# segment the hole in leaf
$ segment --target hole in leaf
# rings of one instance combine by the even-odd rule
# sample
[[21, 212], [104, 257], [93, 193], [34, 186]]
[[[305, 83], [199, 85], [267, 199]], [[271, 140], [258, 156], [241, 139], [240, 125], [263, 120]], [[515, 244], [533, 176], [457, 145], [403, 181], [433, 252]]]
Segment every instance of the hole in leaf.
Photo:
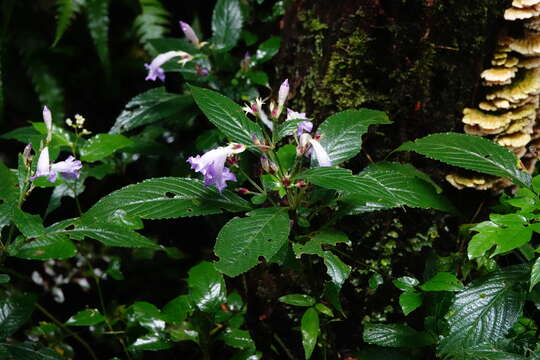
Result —
[[75, 229], [75, 225], [72, 224], [70, 225], [69, 226], [64, 229], [66, 230], [74, 230]]
[[191, 212], [194, 210], [191, 208], [187, 208], [187, 212]]
[[264, 256], [259, 256], [258, 259], [259, 262], [264, 262], [265, 260]]
[[270, 238], [266, 240], [268, 241], [266, 242], [272, 242], [272, 239]]
[[491, 156], [491, 154], [488, 154], [484, 155], [484, 158], [489, 159]]
[[171, 192], [166, 192], [165, 195], [167, 198], [174, 198], [175, 196], [175, 194]]

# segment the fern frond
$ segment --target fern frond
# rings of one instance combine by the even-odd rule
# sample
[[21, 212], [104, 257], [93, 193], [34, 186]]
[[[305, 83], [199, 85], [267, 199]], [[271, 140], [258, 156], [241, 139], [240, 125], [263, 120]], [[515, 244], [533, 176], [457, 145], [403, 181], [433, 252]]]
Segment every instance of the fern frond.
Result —
[[75, 16], [85, 4], [84, 5], [84, 1], [78, 0], [56, 0], [57, 8], [57, 23], [55, 37], [53, 44], [54, 47], [61, 38], [71, 23]]
[[168, 30], [167, 26], [169, 21], [170, 14], [163, 6], [159, 0], [139, 0], [142, 11], [140, 15], [137, 16], [134, 22], [134, 27], [137, 35], [141, 43], [148, 52], [152, 48], [149, 42], [152, 39], [164, 37], [164, 36]]
[[87, 22], [88, 28], [95, 45], [99, 57], [102, 64], [108, 73], [110, 70], [109, 47], [108, 41], [109, 19], [109, 0], [88, 0], [86, 9], [87, 15]]

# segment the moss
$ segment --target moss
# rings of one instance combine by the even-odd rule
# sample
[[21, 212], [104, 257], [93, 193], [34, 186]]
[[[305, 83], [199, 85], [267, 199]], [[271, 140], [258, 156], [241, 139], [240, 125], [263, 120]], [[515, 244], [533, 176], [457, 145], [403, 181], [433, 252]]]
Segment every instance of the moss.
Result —
[[315, 15], [313, 10], [306, 10], [308, 11], [303, 11], [298, 14], [298, 19], [301, 23], [303, 27], [306, 32], [311, 33], [317, 32], [328, 28], [328, 25], [321, 22], [319, 18]]

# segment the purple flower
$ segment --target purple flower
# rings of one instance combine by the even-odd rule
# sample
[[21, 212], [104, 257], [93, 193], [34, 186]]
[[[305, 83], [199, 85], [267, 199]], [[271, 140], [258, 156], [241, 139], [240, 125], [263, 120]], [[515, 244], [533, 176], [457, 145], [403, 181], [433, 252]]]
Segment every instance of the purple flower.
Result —
[[235, 176], [229, 169], [225, 167], [225, 162], [230, 155], [241, 153], [246, 149], [245, 145], [241, 144], [232, 143], [227, 146], [214, 149], [207, 152], [201, 156], [199, 155], [188, 158], [187, 162], [191, 164], [191, 168], [197, 172], [201, 173], [204, 177], [204, 185], [207, 187], [215, 185], [220, 192], [227, 186], [226, 181], [235, 181], [237, 180]]
[[197, 36], [191, 26], [187, 23], [180, 21], [179, 22], [180, 26], [185, 35], [188, 40], [196, 46], [198, 47], [200, 46], [200, 42]]
[[176, 57], [180, 57], [183, 59], [179, 62], [183, 64], [190, 61], [193, 57], [189, 54], [185, 52], [181, 51], [169, 51], [164, 53], [163, 53], [154, 58], [150, 64], [145, 64], [145, 68], [149, 71], [147, 76], [144, 80], [150, 80], [155, 81], [158, 77], [161, 81], [165, 81], [165, 73], [161, 66], [170, 60]]
[[51, 142], [52, 134], [52, 115], [50, 111], [46, 105], [45, 107], [44, 105], [42, 115], [43, 113], [43, 119], [46, 126], [47, 132], [47, 143]]
[[286, 101], [289, 93], [289, 83], [287, 78], [281, 85], [279, 90], [278, 97], [278, 108], [282, 108]]
[[303, 121], [298, 124], [297, 132], [297, 136], [301, 136], [303, 132], [311, 132], [313, 128], [313, 123], [310, 121]]
[[307, 120], [306, 114], [304, 113], [302, 113], [296, 112], [290, 109], [287, 109], [287, 116], [286, 121], [290, 120], [303, 119]]
[[51, 164], [50, 163], [48, 147], [42, 149], [39, 157], [35, 175], [30, 178], [30, 180], [35, 180], [35, 179], [46, 175], [49, 182], [55, 183], [59, 172], [65, 179], [74, 179], [79, 178], [82, 165], [80, 161], [75, 159], [73, 156], [69, 156], [66, 160]]
[[[307, 155], [314, 156], [317, 160], [319, 166], [332, 166], [331, 161], [329, 156], [325, 149], [322, 146], [319, 141], [311, 137], [311, 134], [305, 133], [300, 136], [299, 143], [297, 150], [297, 155], [299, 156], [303, 154]], [[312, 147], [308, 150], [308, 146]]]

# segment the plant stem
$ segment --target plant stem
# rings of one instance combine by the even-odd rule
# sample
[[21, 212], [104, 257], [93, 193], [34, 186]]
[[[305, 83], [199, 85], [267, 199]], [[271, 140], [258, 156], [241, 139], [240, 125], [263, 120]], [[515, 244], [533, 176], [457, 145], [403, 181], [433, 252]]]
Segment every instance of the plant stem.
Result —
[[42, 306], [38, 303], [36, 303], [36, 307], [47, 317], [63, 330], [66, 332], [79, 342], [87, 351], [94, 360], [99, 360], [98, 358], [88, 343], [84, 340], [77, 334], [70, 329], [61, 322], [53, 315], [49, 312]]
[[296, 360], [296, 358], [281, 339], [275, 332], [274, 334], [274, 338], [278, 344], [282, 347], [289, 359], [294, 360]]

